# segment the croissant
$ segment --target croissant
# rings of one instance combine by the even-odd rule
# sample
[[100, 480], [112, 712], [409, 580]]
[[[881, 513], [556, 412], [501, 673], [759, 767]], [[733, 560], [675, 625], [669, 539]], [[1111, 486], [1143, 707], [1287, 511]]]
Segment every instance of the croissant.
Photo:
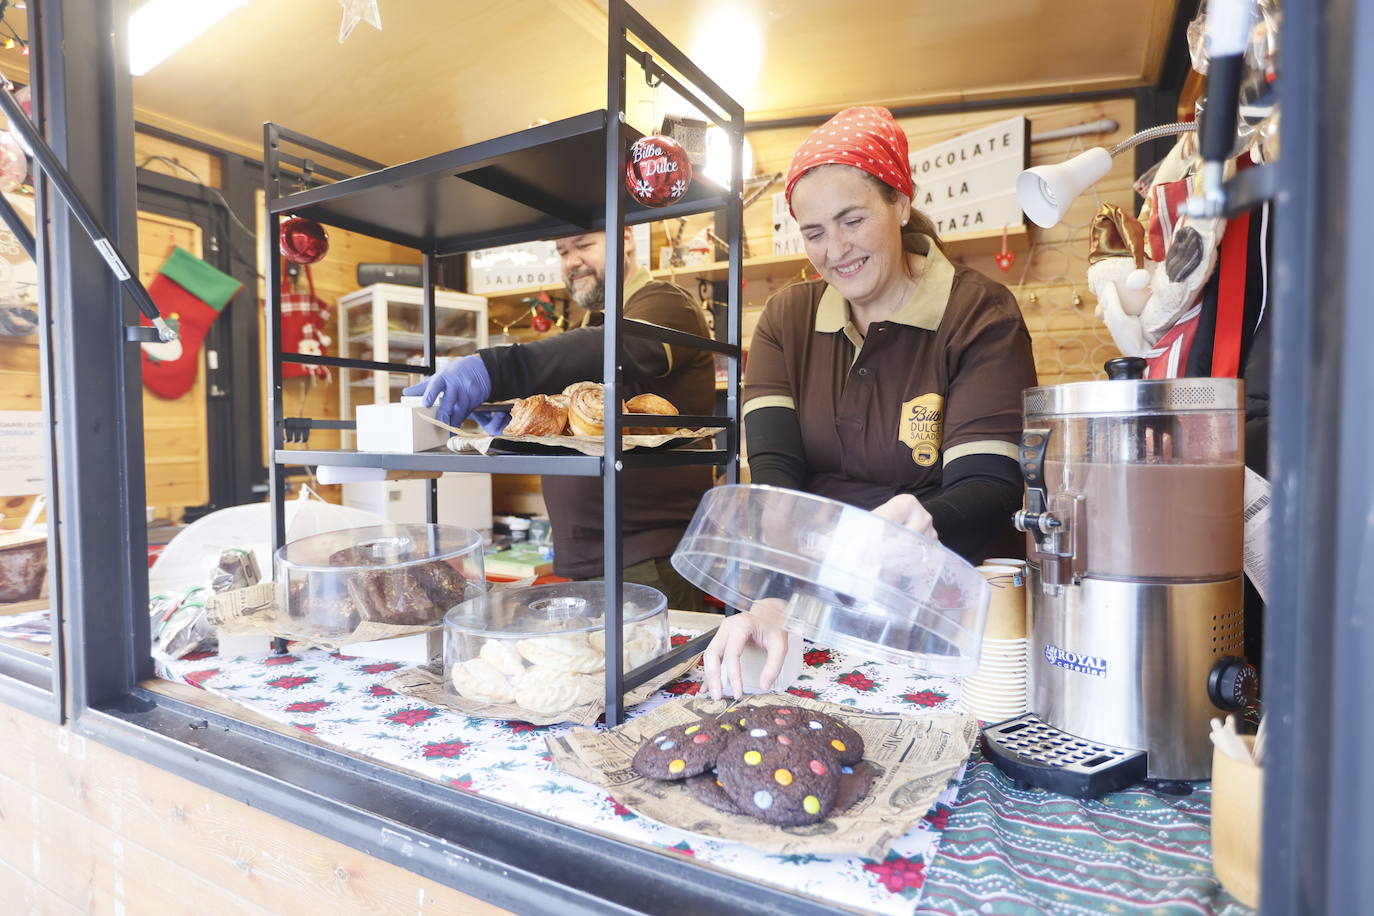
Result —
[[601, 384], [583, 382], [571, 386], [563, 392], [569, 396], [567, 420], [570, 431], [573, 435], [592, 436], [600, 436], [604, 434], [604, 391]]
[[[625, 403], [625, 412], [631, 414], [677, 415], [679, 411], [673, 404], [663, 397], [649, 393], [635, 396]], [[644, 435], [669, 435], [675, 432], [675, 428], [669, 427], [628, 427], [627, 432], [631, 434]]]
[[503, 433], [508, 436], [526, 435], [535, 436], [557, 436], [563, 434], [567, 424], [568, 415], [566, 407], [561, 407], [549, 396], [537, 394], [529, 397], [517, 400], [511, 411], [512, 420]]

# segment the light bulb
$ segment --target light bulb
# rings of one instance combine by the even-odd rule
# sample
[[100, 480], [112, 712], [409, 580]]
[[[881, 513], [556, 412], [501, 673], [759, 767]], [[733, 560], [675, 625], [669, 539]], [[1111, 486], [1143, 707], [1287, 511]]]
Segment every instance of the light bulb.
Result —
[[[706, 131], [706, 145], [705, 158], [702, 172], [709, 180], [723, 188], [729, 188], [731, 173], [731, 151], [729, 135], [722, 129], [713, 125]], [[744, 138], [742, 157], [742, 178], [747, 179], [753, 174], [753, 155], [752, 148], [748, 140]]]
[[245, 5], [246, 0], [197, 0], [193, 3], [187, 3], [182, 0], [149, 0], [129, 17], [129, 57], [131, 74], [137, 77], [144, 74], [206, 31], [238, 7]]

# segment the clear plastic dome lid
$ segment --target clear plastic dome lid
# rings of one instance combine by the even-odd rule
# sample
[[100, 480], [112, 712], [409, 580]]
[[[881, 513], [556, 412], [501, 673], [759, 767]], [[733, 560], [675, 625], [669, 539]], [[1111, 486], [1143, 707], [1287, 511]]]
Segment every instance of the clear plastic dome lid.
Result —
[[287, 544], [277, 550], [278, 565], [290, 568], [329, 570], [392, 568], [425, 564], [437, 560], [449, 560], [476, 552], [480, 557], [482, 538], [475, 530], [457, 526], [414, 524], [387, 524], [319, 533]]
[[[606, 584], [601, 581], [558, 583], [492, 591], [466, 601], [450, 610], [444, 619], [446, 629], [494, 638], [563, 632], [590, 632], [604, 628], [606, 606]], [[626, 627], [664, 612], [667, 606], [666, 597], [658, 590], [645, 585], [625, 583], [623, 587], [623, 623]]]
[[708, 490], [671, 560], [680, 574], [712, 596], [823, 644], [856, 652], [865, 658], [906, 665], [929, 674], [962, 676], [976, 672], [989, 598], [988, 584], [972, 565], [936, 541], [856, 507], [814, 495], [775, 487], [731, 485]]
[[276, 553], [275, 576], [278, 594], [278, 622], [284, 635], [334, 637], [354, 634], [363, 623], [411, 627], [436, 625], [446, 611], [486, 588], [481, 535], [470, 529], [454, 526], [415, 524], [388, 524], [324, 532], [286, 544]]

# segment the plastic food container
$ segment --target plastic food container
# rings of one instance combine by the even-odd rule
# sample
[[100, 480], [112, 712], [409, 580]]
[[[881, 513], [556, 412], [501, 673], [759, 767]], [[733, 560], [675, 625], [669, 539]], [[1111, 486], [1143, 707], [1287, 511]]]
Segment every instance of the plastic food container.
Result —
[[[560, 583], [494, 591], [471, 599], [451, 610], [445, 617], [444, 675], [447, 699], [462, 705], [517, 706], [538, 717], [549, 717], [587, 703], [600, 703], [604, 700], [605, 640], [604, 634], [605, 586], [601, 581]], [[666, 596], [652, 587], [628, 583], [623, 586], [623, 658], [626, 672], [647, 662], [669, 649]]]
[[352, 636], [363, 623], [400, 627], [437, 625], [449, 609], [486, 589], [481, 536], [471, 529], [454, 526], [387, 524], [321, 533], [286, 544], [276, 552], [275, 569], [278, 594], [278, 626], [284, 634], [333, 638]]
[[853, 651], [865, 658], [906, 665], [932, 675], [965, 676], [977, 671], [989, 597], [989, 586], [974, 567], [936, 541], [857, 508], [821, 497], [777, 487], [730, 485], [708, 490], [671, 560], [680, 574], [704, 591], [734, 607], [758, 613], [791, 631], [826, 645]]
[[0, 531], [0, 603], [12, 603], [34, 599], [40, 596], [48, 565], [48, 547], [46, 534], [30, 530]]

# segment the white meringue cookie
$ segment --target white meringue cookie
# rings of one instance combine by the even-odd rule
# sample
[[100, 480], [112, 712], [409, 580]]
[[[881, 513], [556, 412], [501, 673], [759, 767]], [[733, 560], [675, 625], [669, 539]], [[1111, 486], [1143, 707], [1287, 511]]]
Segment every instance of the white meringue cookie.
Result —
[[508, 703], [515, 700], [516, 694], [511, 682], [506, 676], [481, 658], [473, 658], [453, 667], [450, 676], [453, 686], [462, 697], [485, 703]]

